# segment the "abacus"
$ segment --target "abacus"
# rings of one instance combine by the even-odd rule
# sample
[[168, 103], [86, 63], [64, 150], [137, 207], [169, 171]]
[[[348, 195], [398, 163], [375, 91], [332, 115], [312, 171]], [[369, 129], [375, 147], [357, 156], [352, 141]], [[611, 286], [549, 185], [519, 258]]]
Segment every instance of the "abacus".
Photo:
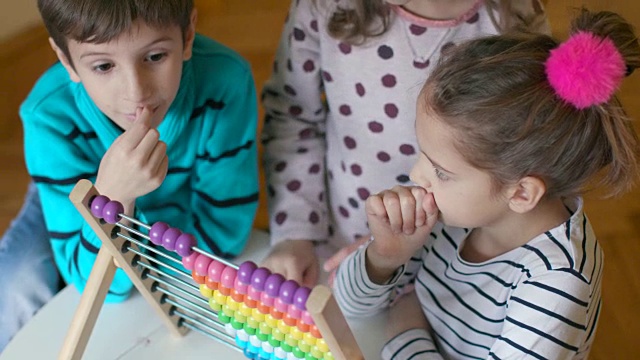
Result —
[[321, 284], [311, 289], [247, 261], [238, 266], [198, 248], [194, 237], [164, 223], [159, 222], [149, 225], [124, 214], [122, 205], [100, 194], [89, 180], [79, 180], [69, 196], [79, 212], [101, 240], [102, 244], [61, 350], [59, 359], [80, 359], [85, 349], [117, 267], [123, 269], [141, 294], [160, 316], [171, 333], [181, 337], [191, 329], [244, 353], [247, 358], [261, 360], [309, 360], [360, 359], [364, 358], [348, 325], [329, 289]]

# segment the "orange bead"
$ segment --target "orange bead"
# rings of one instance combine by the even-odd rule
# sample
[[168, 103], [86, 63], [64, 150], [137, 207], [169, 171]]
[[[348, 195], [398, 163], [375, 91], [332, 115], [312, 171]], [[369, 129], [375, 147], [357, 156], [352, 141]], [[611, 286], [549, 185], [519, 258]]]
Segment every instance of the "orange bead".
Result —
[[244, 298], [244, 302], [247, 306], [251, 308], [255, 308], [257, 307], [259, 302], [245, 295]]
[[305, 332], [309, 332], [310, 330], [310, 325], [305, 323], [300, 319], [298, 319], [296, 325], [296, 326], [300, 331]]
[[258, 302], [257, 304], [257, 308], [261, 313], [267, 315], [265, 314], [270, 314], [271, 308], [271, 307], [266, 305], [261, 302]]
[[218, 282], [212, 281], [207, 275], [205, 278], [205, 283], [208, 288], [212, 290], [214, 290], [218, 289]]
[[234, 288], [235, 289], [231, 289], [231, 291], [230, 295], [233, 300], [239, 303], [242, 303], [244, 299], [245, 296], [242, 294], [238, 293], [236, 289]]
[[306, 325], [309, 326], [309, 333], [311, 333], [315, 338], [320, 339], [322, 338], [322, 335], [316, 325], [310, 325], [312, 326]]
[[283, 314], [283, 318], [282, 318], [285, 324], [289, 326], [296, 326], [297, 322], [298, 321], [294, 318], [288, 312]]
[[222, 286], [222, 284], [219, 284], [218, 291], [219, 289], [220, 293], [226, 296], [230, 296], [232, 290], [226, 287]]
[[195, 270], [193, 271], [192, 272], [192, 277], [195, 282], [199, 284], [205, 284], [205, 276], [201, 276], [196, 274]]
[[283, 313], [279, 311], [274, 307], [271, 307], [270, 312], [270, 313], [275, 319], [279, 319], [278, 320], [283, 318]]

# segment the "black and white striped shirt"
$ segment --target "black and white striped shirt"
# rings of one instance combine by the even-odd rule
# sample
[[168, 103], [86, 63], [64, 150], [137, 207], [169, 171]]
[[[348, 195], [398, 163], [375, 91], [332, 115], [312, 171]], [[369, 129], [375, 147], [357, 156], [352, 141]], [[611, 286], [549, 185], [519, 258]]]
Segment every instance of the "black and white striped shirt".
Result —
[[566, 203], [573, 213], [567, 222], [536, 237], [524, 245], [490, 260], [480, 263], [469, 263], [460, 258], [459, 250], [470, 230], [437, 225], [422, 250], [400, 269], [388, 285], [378, 285], [370, 281], [365, 270], [365, 245], [340, 264], [333, 291], [346, 316], [367, 315], [387, 307], [397, 293], [413, 281], [425, 315], [433, 330], [432, 334], [420, 328], [400, 334], [386, 344], [382, 352], [383, 359], [503, 359], [507, 358], [558, 359], [586, 359], [593, 340], [601, 302], [601, 284], [603, 265], [603, 252], [583, 211], [583, 199], [577, 198]]

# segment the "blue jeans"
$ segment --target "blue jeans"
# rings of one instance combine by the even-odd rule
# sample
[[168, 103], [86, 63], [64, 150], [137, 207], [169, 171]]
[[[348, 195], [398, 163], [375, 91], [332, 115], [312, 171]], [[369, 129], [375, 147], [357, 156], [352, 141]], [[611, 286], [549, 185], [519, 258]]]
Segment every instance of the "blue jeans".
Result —
[[25, 323], [46, 303], [52, 298], [59, 289], [60, 284], [59, 275], [54, 261], [47, 230], [36, 186], [32, 182], [28, 189], [23, 206], [19, 214], [12, 222], [0, 241], [0, 353], [4, 349], [10, 340]]

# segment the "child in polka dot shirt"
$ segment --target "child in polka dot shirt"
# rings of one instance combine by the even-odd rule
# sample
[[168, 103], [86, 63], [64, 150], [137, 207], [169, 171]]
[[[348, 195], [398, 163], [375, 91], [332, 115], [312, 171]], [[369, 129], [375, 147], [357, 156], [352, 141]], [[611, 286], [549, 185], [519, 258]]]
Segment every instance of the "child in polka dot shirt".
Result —
[[[268, 188], [271, 238], [273, 248], [263, 265], [308, 285], [314, 285], [318, 278], [319, 266], [317, 254], [327, 258], [338, 249], [349, 250], [359, 240], [368, 238], [369, 231], [364, 210], [365, 199], [382, 189], [409, 182], [409, 170], [416, 159], [418, 150], [414, 132], [415, 104], [420, 87], [443, 52], [464, 40], [499, 33], [508, 28], [523, 27], [539, 32], [550, 32], [541, 3], [537, 0], [492, 1], [472, 0], [445, 1], [435, 0], [294, 0], [291, 6], [276, 57], [271, 78], [264, 87], [263, 103], [266, 114], [263, 132], [264, 162]], [[327, 271], [336, 266], [342, 256], [336, 255], [325, 264]]]

